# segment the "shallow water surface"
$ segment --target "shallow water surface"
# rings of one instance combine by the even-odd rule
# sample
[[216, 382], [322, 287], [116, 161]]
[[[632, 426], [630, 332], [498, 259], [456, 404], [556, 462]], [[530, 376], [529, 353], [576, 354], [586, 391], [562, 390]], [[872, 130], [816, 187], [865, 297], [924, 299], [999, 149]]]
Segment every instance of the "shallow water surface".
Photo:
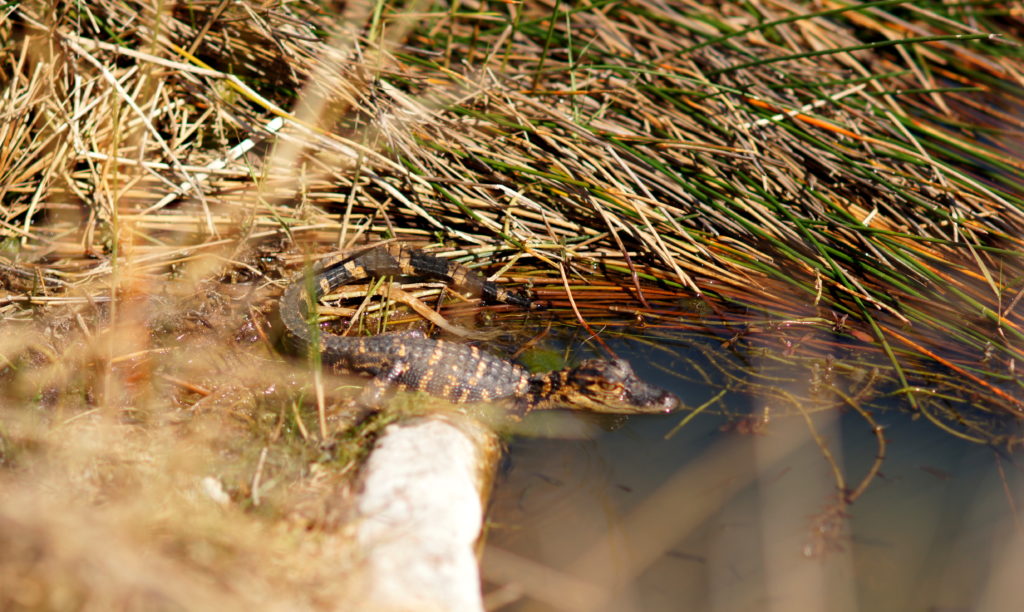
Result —
[[[736, 427], [743, 398], [729, 404], [733, 417], [710, 411], [700, 414], [668, 440], [664, 438], [687, 414], [635, 417], [617, 431], [605, 431], [591, 420], [570, 414], [533, 414], [526, 423], [549, 437], [519, 437], [510, 445], [508, 468], [495, 488], [483, 568], [489, 604], [509, 610], [1017, 610], [1016, 576], [1024, 575], [1024, 543], [1020, 532], [1022, 474], [1013, 457], [959, 439], [893, 408], [872, 413], [885, 434], [885, 462], [860, 499], [845, 507], [838, 502], [838, 477], [849, 491], [863, 480], [880, 449], [868, 423], [854, 411], [829, 410], [806, 414], [770, 415], [762, 427]], [[705, 385], [684, 383], [656, 369], [682, 367], [649, 347], [623, 343], [614, 345], [645, 378], [675, 391], [692, 410], [719, 392], [714, 378]], [[770, 401], [753, 398], [745, 409], [759, 417]]]

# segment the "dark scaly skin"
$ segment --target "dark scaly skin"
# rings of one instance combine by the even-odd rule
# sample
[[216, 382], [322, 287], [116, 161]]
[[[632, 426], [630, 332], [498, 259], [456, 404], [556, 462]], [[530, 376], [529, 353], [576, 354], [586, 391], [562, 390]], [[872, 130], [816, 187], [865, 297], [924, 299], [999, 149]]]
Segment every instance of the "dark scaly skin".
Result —
[[[565, 408], [617, 414], [666, 413], [678, 408], [678, 398], [639, 379], [625, 360], [588, 360], [574, 368], [534, 375], [515, 364], [468, 345], [428, 338], [419, 332], [402, 332], [365, 337], [346, 337], [325, 333], [319, 334], [318, 345], [322, 361], [341, 371], [370, 374], [373, 379], [362, 401], [375, 404], [386, 388], [420, 391], [457, 403], [508, 400], [522, 413], [538, 409]], [[283, 324], [299, 346], [308, 349], [314, 342], [308, 318], [319, 298], [345, 283], [376, 276], [414, 276], [443, 280], [458, 289], [488, 301], [530, 307], [528, 298], [506, 291], [467, 268], [401, 244], [382, 245], [350, 257], [330, 257], [317, 264], [310, 284], [304, 274], [294, 279], [281, 298], [280, 311]]]

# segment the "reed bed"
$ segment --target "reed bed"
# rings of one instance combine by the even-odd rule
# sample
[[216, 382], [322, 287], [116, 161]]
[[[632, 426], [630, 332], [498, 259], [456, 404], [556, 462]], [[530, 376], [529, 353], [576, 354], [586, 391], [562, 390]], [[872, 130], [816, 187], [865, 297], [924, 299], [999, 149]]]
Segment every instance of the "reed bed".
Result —
[[[189, 5], [162, 14], [146, 3], [103, 2], [85, 7], [11, 6], [5, 30], [6, 103], [3, 229], [8, 257], [99, 298], [95, 284], [125, 283], [117, 267], [156, 279], [174, 267], [201, 260], [219, 274], [265, 274], [244, 259], [264, 244], [287, 264], [377, 236], [453, 245], [452, 255], [510, 256], [553, 292], [567, 294], [569, 277], [592, 278], [595, 264], [632, 289], [636, 318], [653, 310], [646, 296], [654, 285], [702, 300], [718, 314], [715, 323], [701, 315], [700, 325], [755, 342], [778, 343], [778, 330], [794, 323], [826, 332], [805, 351], [820, 356], [823, 341], [882, 353], [890, 393], [904, 396], [910, 408], [952, 423], [974, 410], [1017, 417], [1023, 408], [1019, 397], [1021, 188], [1018, 48], [1014, 33], [1020, 17], [996, 3], [958, 8], [885, 1], [793, 13], [780, 7], [700, 6], [639, 3], [489, 5], [437, 12], [424, 7], [359, 6], [338, 17], [305, 5], [262, 9]], [[52, 298], [9, 295], [4, 313], [23, 317], [22, 302]]]

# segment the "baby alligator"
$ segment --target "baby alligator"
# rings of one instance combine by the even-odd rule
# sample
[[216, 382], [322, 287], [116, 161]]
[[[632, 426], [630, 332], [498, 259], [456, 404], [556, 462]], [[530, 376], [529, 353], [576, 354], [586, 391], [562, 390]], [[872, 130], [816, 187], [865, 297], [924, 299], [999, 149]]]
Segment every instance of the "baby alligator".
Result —
[[305, 275], [298, 275], [284, 293], [279, 307], [283, 324], [301, 347], [307, 350], [317, 341], [322, 361], [344, 372], [369, 374], [374, 378], [358, 402], [364, 405], [376, 404], [386, 389], [421, 391], [454, 402], [511, 401], [520, 415], [535, 409], [565, 408], [619, 414], [671, 412], [680, 404], [676, 396], [641, 381], [626, 360], [588, 360], [573, 368], [533, 375], [516, 364], [501, 359], [474, 346], [428, 338], [421, 332], [413, 331], [349, 338], [327, 333], [314, 334], [309, 321], [315, 319], [315, 305], [321, 297], [341, 285], [374, 276], [413, 276], [442, 280], [463, 291], [488, 301], [530, 307], [529, 299], [501, 288], [464, 266], [423, 253], [404, 244], [391, 244], [375, 247], [351, 257], [329, 257], [315, 266], [310, 283]]

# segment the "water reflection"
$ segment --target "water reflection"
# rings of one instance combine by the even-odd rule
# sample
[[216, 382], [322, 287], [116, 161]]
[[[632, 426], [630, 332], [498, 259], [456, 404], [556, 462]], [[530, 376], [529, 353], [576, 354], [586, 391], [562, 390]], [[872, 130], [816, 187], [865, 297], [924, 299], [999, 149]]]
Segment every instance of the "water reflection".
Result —
[[[800, 610], [1017, 609], [1014, 578], [1024, 566], [1018, 523], [1022, 474], [1018, 466], [986, 447], [969, 444], [895, 410], [874, 414], [885, 433], [888, 451], [881, 473], [851, 506], [842, 505], [837, 481], [850, 491], [869, 470], [879, 449], [875, 435], [860, 414], [832, 410], [774, 418], [756, 433], [738, 433], [720, 412], [700, 414], [669, 441], [663, 438], [685, 415], [633, 418], [621, 430], [607, 433], [587, 422], [576, 429], [577, 439], [519, 438], [510, 445], [510, 466], [495, 493], [483, 573], [492, 604], [511, 610]], [[713, 380], [707, 385], [682, 384], [641, 365], [644, 355], [621, 350], [645, 376], [679, 394], [688, 406], [698, 406], [718, 391]], [[755, 398], [749, 412], [763, 414]], [[734, 400], [729, 409], [741, 412]]]

